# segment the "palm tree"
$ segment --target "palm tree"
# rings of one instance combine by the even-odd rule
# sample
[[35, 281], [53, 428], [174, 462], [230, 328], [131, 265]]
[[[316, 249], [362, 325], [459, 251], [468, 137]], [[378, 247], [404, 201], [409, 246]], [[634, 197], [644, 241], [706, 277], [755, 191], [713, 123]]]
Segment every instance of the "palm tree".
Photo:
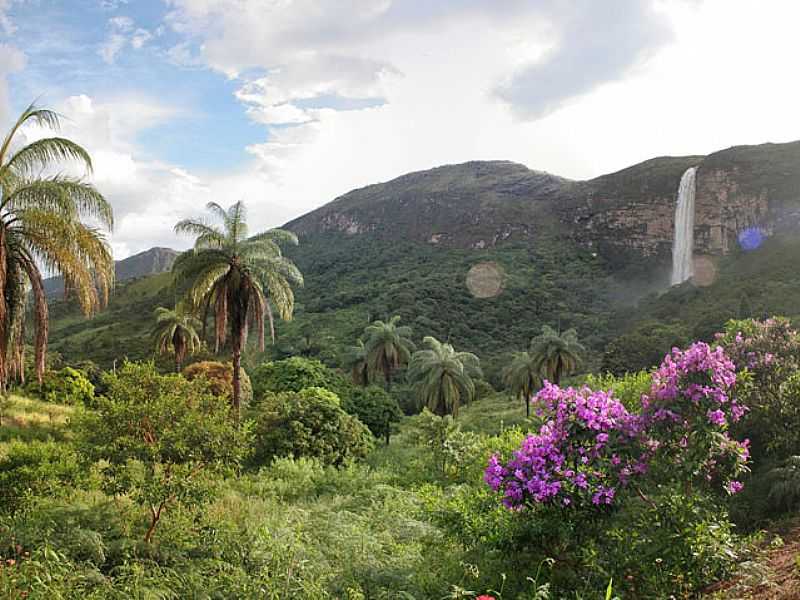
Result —
[[187, 356], [195, 353], [201, 346], [201, 341], [198, 332], [200, 328], [200, 321], [191, 312], [187, 310], [184, 303], [178, 303], [175, 309], [170, 309], [163, 307], [156, 308], [155, 313], [156, 323], [154, 333], [157, 353], [162, 354], [172, 353], [175, 357], [176, 372], [180, 373], [183, 362]]
[[[0, 388], [5, 388], [9, 374], [22, 368], [24, 341], [24, 315], [29, 291], [32, 296], [33, 308], [35, 367], [40, 383], [45, 367], [49, 320], [42, 271], [62, 275], [67, 290], [76, 297], [84, 314], [91, 314], [106, 304], [114, 275], [114, 262], [102, 229], [110, 231], [114, 224], [112, 207], [95, 188], [81, 179], [60, 174], [67, 164], [82, 166], [87, 174], [92, 170], [91, 160], [85, 149], [70, 140], [57, 136], [43, 138], [26, 145], [19, 145], [18, 136], [25, 126], [33, 125], [56, 131], [60, 126], [58, 113], [32, 105], [24, 110], [0, 144]], [[97, 226], [85, 225], [81, 219], [92, 219]]]
[[366, 347], [363, 340], [359, 339], [356, 345], [348, 348], [345, 352], [342, 360], [344, 369], [349, 372], [354, 385], [367, 386], [370, 380], [370, 371]]
[[541, 383], [541, 377], [538, 362], [530, 353], [525, 351], [514, 353], [512, 360], [503, 371], [503, 379], [505, 384], [514, 396], [518, 396], [524, 401], [526, 409], [526, 416], [530, 417], [530, 400], [534, 391]]
[[540, 335], [531, 340], [530, 353], [538, 371], [543, 377], [552, 383], [558, 385], [562, 376], [574, 373], [580, 363], [580, 354], [586, 350], [578, 341], [575, 329], [570, 329], [561, 334], [545, 324]]
[[271, 338], [275, 339], [273, 313], [273, 307], [282, 319], [291, 320], [295, 300], [291, 284], [302, 285], [303, 276], [291, 260], [282, 255], [280, 243], [298, 244], [297, 236], [289, 231], [275, 228], [248, 238], [245, 205], [240, 201], [225, 209], [212, 201], [206, 206], [218, 223], [195, 219], [182, 220], [174, 226], [176, 233], [196, 236], [194, 247], [177, 258], [173, 266], [177, 284], [182, 290], [189, 304], [202, 313], [203, 336], [210, 312], [214, 322], [215, 353], [230, 339], [233, 367], [233, 407], [237, 420], [240, 414], [241, 394], [240, 370], [242, 356], [251, 327], [255, 327], [260, 351], [264, 349], [265, 318], [269, 323]]
[[374, 376], [379, 373], [383, 376], [387, 389], [391, 387], [392, 376], [397, 369], [408, 363], [415, 348], [410, 338], [413, 330], [407, 326], [397, 326], [401, 316], [394, 316], [387, 322], [378, 320], [366, 327], [364, 331], [366, 340], [365, 349], [369, 372]]
[[433, 337], [427, 336], [422, 340], [427, 349], [415, 352], [409, 365], [408, 378], [413, 384], [418, 398], [435, 414], [442, 416], [450, 414], [457, 418], [460, 403], [469, 402], [474, 397], [475, 389], [473, 378], [482, 376], [477, 355], [465, 352], [456, 352], [452, 345], [440, 342]]

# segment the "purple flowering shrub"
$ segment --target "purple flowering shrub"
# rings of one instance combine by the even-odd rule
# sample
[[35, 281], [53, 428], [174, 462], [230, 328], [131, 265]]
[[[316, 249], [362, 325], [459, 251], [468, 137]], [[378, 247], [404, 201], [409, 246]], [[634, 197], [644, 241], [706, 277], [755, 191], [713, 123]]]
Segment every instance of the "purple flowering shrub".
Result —
[[754, 454], [760, 458], [775, 456], [781, 457], [800, 453], [800, 404], [796, 379], [800, 366], [800, 336], [785, 318], [771, 318], [764, 321], [748, 320], [728, 322], [724, 333], [717, 334], [716, 342], [737, 366], [737, 395], [751, 409], [745, 418], [731, 429], [736, 433], [747, 434], [753, 441]]
[[494, 491], [501, 493], [505, 507], [516, 509], [537, 505], [573, 507], [594, 507], [612, 504], [621, 491], [644, 480], [653, 464], [657, 465], [658, 477], [679, 478], [682, 482], [698, 479], [721, 483], [730, 494], [739, 491], [741, 484], [730, 478], [741, 472], [748, 457], [747, 441], [741, 443], [729, 437], [727, 430], [730, 423], [738, 421], [746, 411], [732, 393], [736, 382], [735, 367], [721, 348], [713, 349], [699, 341], [684, 351], [674, 349], [652, 375], [650, 391], [641, 398], [641, 413], [630, 413], [610, 392], [558, 387], [548, 383], [532, 400], [536, 413], [543, 421], [538, 433], [527, 436], [520, 447], [506, 461], [496, 454], [491, 457], [483, 478]]

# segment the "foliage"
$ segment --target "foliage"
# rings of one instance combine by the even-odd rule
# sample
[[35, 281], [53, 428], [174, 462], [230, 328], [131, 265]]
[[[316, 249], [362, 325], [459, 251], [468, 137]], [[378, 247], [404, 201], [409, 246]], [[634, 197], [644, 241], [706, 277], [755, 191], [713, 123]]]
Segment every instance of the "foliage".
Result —
[[530, 401], [536, 388], [540, 386], [542, 382], [542, 377], [539, 367], [538, 361], [528, 352], [516, 352], [512, 357], [510, 362], [503, 371], [503, 381], [512, 395], [519, 397], [525, 405], [526, 409], [526, 416], [530, 416]]
[[773, 318], [765, 321], [748, 320], [740, 321], [730, 321], [726, 326], [725, 331], [717, 336], [717, 342], [736, 365], [739, 378], [737, 393], [751, 410], [734, 429], [741, 435], [746, 435], [751, 439], [754, 454], [760, 462], [776, 456], [781, 458], [800, 453], [800, 374], [800, 336], [785, 318]]
[[411, 339], [412, 331], [411, 327], [398, 325], [401, 318], [398, 314], [385, 322], [378, 319], [364, 329], [365, 345], [365, 355], [371, 379], [381, 375], [389, 387], [394, 373], [408, 362], [415, 347]]
[[246, 455], [249, 433], [247, 427], [236, 427], [230, 419], [228, 406], [219, 402], [201, 382], [190, 382], [178, 375], [159, 375], [152, 364], [127, 363], [115, 374], [107, 375], [108, 394], [99, 400], [97, 413], [84, 413], [75, 421], [79, 447], [83, 456], [93, 461], [102, 460], [106, 463], [101, 467], [104, 489], [109, 495], [127, 494], [150, 512], [150, 525], [143, 539], [149, 542], [165, 510], [176, 504], [191, 502], [196, 503], [208, 498], [210, 491], [207, 478], [213, 474], [222, 474], [238, 465]]
[[275, 457], [313, 457], [326, 464], [340, 466], [365, 457], [372, 444], [372, 436], [365, 425], [342, 409], [339, 398], [334, 393], [319, 387], [310, 387], [297, 392], [268, 393], [261, 400], [257, 419], [254, 464], [266, 465]]
[[32, 395], [36, 395], [49, 402], [70, 405], [79, 405], [92, 406], [95, 396], [95, 388], [86, 375], [80, 371], [71, 367], [65, 367], [56, 371], [47, 371], [40, 385], [33, 383], [27, 385], [26, 390]]
[[337, 385], [335, 374], [318, 360], [301, 357], [292, 357], [282, 360], [263, 363], [252, 371], [252, 380], [254, 395], [258, 399], [268, 392], [296, 392], [309, 387], [323, 387], [335, 392]]
[[341, 407], [348, 413], [357, 417], [363, 424], [367, 426], [375, 437], [388, 439], [390, 434], [403, 415], [397, 402], [389, 393], [377, 386], [372, 385], [367, 387], [355, 389], [341, 400]]
[[180, 303], [173, 309], [158, 307], [155, 311], [156, 324], [154, 329], [155, 347], [157, 353], [162, 354], [172, 353], [175, 358], [175, 370], [179, 373], [186, 356], [194, 354], [202, 345], [198, 332], [200, 328], [200, 322], [187, 308], [185, 304]]
[[[214, 361], [200, 361], [189, 365], [182, 370], [181, 375], [190, 381], [201, 379], [205, 381], [211, 393], [231, 401], [233, 396], [233, 364]], [[246, 372], [241, 371], [241, 405], [247, 406], [253, 398], [253, 392], [250, 379]]]
[[[92, 167], [91, 158], [82, 147], [63, 137], [45, 137], [20, 147], [15, 144], [24, 127], [34, 125], [53, 130], [59, 127], [58, 113], [31, 105], [24, 110], [0, 145], [0, 276], [0, 387], [4, 387], [12, 374], [19, 380], [23, 378], [24, 362], [26, 307], [29, 289], [33, 300], [34, 348], [37, 379], [41, 382], [45, 368], [49, 318], [41, 269], [61, 273], [65, 282], [65, 290], [74, 295], [85, 314], [91, 314], [107, 302], [114, 275], [113, 257], [101, 228], [109, 230], [113, 227], [113, 212], [109, 203], [91, 184], [62, 174], [44, 175], [59, 172], [65, 163], [76, 162], [90, 174]], [[81, 219], [91, 219], [97, 224], [87, 225]]]
[[260, 350], [264, 350], [265, 319], [269, 320], [271, 336], [274, 341], [273, 307], [282, 319], [291, 320], [294, 307], [294, 294], [291, 285], [303, 285], [302, 275], [293, 262], [283, 255], [280, 245], [284, 243], [297, 244], [297, 237], [289, 231], [274, 229], [249, 237], [244, 204], [240, 201], [225, 209], [212, 201], [206, 206], [221, 226], [209, 224], [202, 220], [188, 219], [180, 221], [174, 228], [177, 233], [195, 236], [194, 248], [180, 255], [173, 265], [177, 283], [188, 305], [201, 312], [204, 324], [210, 312], [215, 326], [214, 339], [216, 353], [230, 339], [233, 367], [233, 404], [238, 420], [241, 398], [240, 391], [241, 355], [245, 347], [250, 329], [255, 329]]
[[409, 366], [408, 377], [421, 404], [439, 416], [450, 414], [457, 418], [460, 405], [471, 401], [475, 395], [475, 384], [474, 379], [482, 376], [478, 357], [473, 354], [465, 352], [456, 352], [452, 345], [440, 342], [431, 336], [424, 337], [423, 343], [427, 348], [414, 353]]
[[631, 330], [611, 341], [605, 349], [602, 356], [601, 370], [620, 376], [630, 372], [636, 372], [653, 368], [660, 364], [666, 354], [670, 352], [672, 348], [685, 346], [690, 339], [690, 334], [686, 326], [675, 322], [666, 323], [648, 320], [635, 326]]
[[422, 413], [416, 417], [414, 424], [416, 441], [427, 448], [430, 452], [434, 463], [442, 475], [458, 478], [463, 475], [464, 469], [473, 463], [475, 455], [479, 447], [479, 436], [475, 433], [462, 431], [461, 427], [456, 423], [451, 415], [440, 416], [432, 413], [425, 408]]
[[363, 340], [359, 339], [356, 345], [348, 348], [345, 352], [342, 359], [342, 369], [349, 373], [352, 381], [356, 385], [365, 386], [369, 384], [371, 376], [366, 345]]
[[86, 477], [85, 471], [79, 461], [76, 452], [68, 445], [51, 441], [33, 441], [24, 442], [12, 442], [5, 450], [5, 456], [0, 457], [0, 488], [2, 496], [0, 511], [11, 511], [21, 508], [30, 495], [46, 495], [51, 496], [62, 495], [74, 486], [84, 481]]
[[539, 336], [532, 338], [530, 346], [530, 353], [537, 371], [546, 379], [552, 383], [558, 385], [562, 377], [574, 373], [577, 369], [581, 359], [581, 354], [585, 352], [585, 348], [578, 341], [576, 329], [569, 329], [562, 333], [557, 332], [549, 326], [544, 325]]
[[644, 371], [630, 372], [618, 376], [608, 373], [602, 375], [590, 374], [585, 377], [584, 383], [591, 389], [602, 389], [611, 391], [618, 400], [631, 412], [638, 413], [641, 409], [641, 397], [649, 392], [652, 384], [651, 373]]

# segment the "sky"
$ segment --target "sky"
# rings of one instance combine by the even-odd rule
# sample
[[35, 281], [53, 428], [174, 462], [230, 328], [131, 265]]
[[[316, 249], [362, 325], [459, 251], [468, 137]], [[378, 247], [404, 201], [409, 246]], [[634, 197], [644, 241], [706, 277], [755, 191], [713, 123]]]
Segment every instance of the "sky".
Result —
[[[57, 109], [64, 117], [63, 133], [88, 148], [96, 166], [90, 178], [115, 207], [116, 223], [111, 242], [118, 259], [157, 245], [184, 249], [191, 241], [175, 237], [172, 228], [180, 218], [202, 215], [206, 202], [246, 202], [252, 231], [280, 225], [355, 188], [393, 178], [408, 172], [472, 160], [510, 160], [566, 177], [585, 180], [656, 156], [703, 154], [735, 145], [800, 140], [800, 86], [795, 59], [800, 53], [800, 2], [793, 0], [319, 0], [0, 0], [0, 129], [7, 130], [13, 118], [31, 102]], [[43, 135], [29, 130], [24, 140]]]

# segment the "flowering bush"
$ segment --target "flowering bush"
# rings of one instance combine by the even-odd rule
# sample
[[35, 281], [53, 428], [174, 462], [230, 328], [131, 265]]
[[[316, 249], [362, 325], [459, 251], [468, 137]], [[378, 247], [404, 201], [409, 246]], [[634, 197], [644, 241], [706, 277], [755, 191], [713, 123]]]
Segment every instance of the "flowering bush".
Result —
[[736, 380], [735, 367], [721, 348], [713, 349], [699, 341], [685, 351], [674, 349], [653, 374], [650, 392], [642, 396], [641, 414], [630, 414], [611, 392], [559, 387], [548, 383], [533, 399], [536, 413], [544, 421], [538, 433], [528, 436], [507, 462], [496, 454], [491, 457], [483, 478], [493, 490], [502, 493], [504, 505], [514, 510], [533, 504], [543, 504], [580, 507], [612, 504], [619, 491], [633, 480], [645, 476], [652, 463], [667, 465], [661, 474], [687, 481], [701, 475], [708, 481], [721, 480], [726, 491], [733, 494], [741, 489], [741, 484], [730, 477], [741, 472], [748, 457], [748, 442], [738, 443], [727, 434], [728, 424], [739, 420], [746, 410], [731, 393]]
[[738, 403], [733, 391], [737, 379], [734, 365], [721, 347], [713, 349], [706, 343], [697, 342], [685, 350], [673, 349], [652, 376], [652, 386], [650, 392], [642, 397], [642, 426], [647, 432], [647, 453], [652, 456], [658, 455], [665, 465], [662, 476], [688, 481], [700, 475], [707, 481], [721, 480], [727, 493], [735, 493], [741, 490], [741, 483], [728, 478], [742, 472], [749, 455], [749, 440], [738, 442], [730, 438], [728, 431], [729, 424], [738, 422], [748, 409]]
[[571, 388], [563, 389], [548, 382], [534, 398], [535, 413], [545, 420], [538, 434], [528, 436], [509, 461], [503, 464], [498, 455], [493, 455], [485, 472], [485, 480], [493, 490], [503, 492], [503, 503], [510, 508], [521, 508], [528, 502], [557, 504], [567, 506], [611, 504], [620, 485], [626, 485], [628, 473], [642, 471], [647, 467], [637, 459], [639, 423], [610, 392], [594, 392], [585, 387], [578, 390]]
[[733, 427], [734, 432], [746, 432], [753, 441], [754, 454], [760, 458], [769, 460], [770, 456], [783, 457], [800, 453], [800, 405], [797, 401], [798, 396], [797, 373], [800, 368], [800, 336], [791, 326], [788, 320], [781, 318], [771, 318], [764, 321], [748, 320], [728, 322], [724, 333], [717, 334], [717, 342], [737, 367], [737, 395], [744, 400], [751, 410], [741, 423]]

